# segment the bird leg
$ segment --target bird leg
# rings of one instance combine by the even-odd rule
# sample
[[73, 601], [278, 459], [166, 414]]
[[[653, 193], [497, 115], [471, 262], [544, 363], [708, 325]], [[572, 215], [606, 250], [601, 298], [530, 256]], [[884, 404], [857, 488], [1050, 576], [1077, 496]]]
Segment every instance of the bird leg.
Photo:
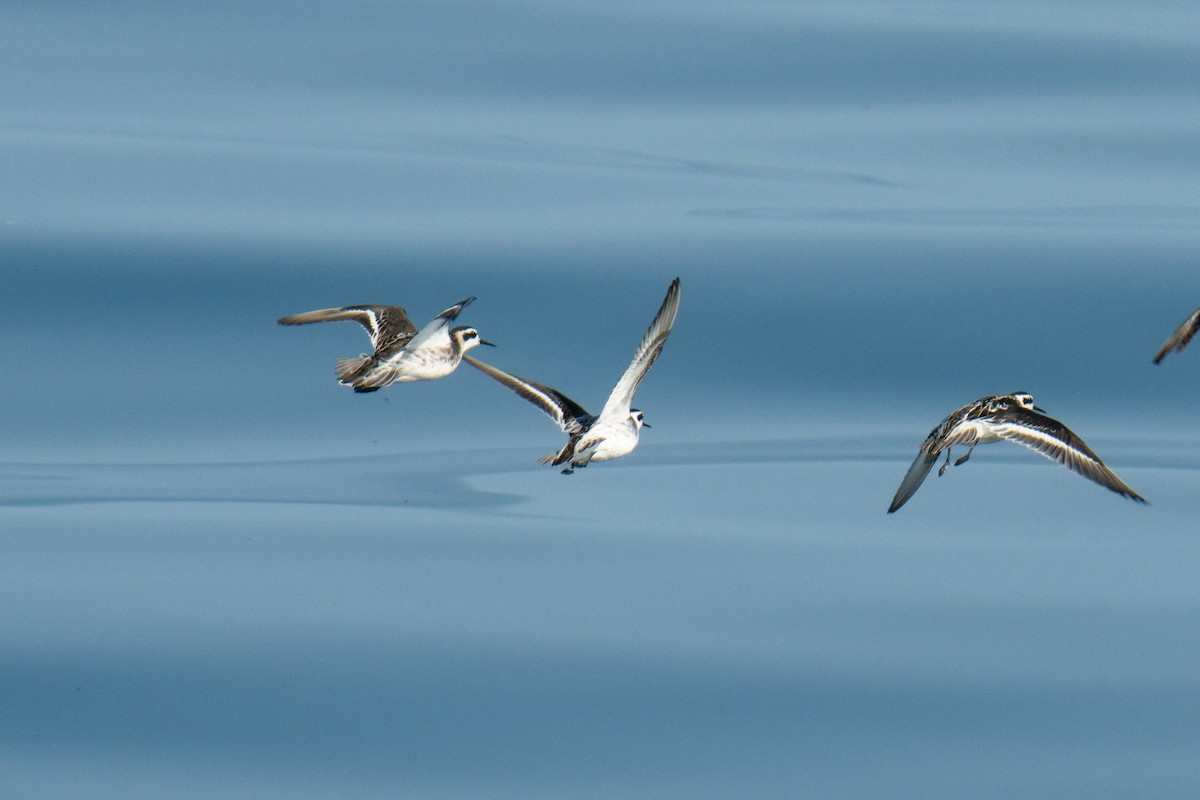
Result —
[[938, 474], [940, 478], [944, 473], [945, 473], [949, 466], [951, 450], [948, 446], [946, 449], [946, 457], [945, 461], [939, 469]]
[[976, 444], [972, 444], [967, 453], [961, 457], [957, 459], [954, 463], [955, 466], [959, 466], [967, 461], [971, 455]]

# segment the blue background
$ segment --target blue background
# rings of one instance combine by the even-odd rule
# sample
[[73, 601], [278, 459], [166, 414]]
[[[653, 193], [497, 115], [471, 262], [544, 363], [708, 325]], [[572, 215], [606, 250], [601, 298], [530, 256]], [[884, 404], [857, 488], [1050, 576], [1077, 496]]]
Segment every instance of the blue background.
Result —
[[[1194, 797], [1200, 790], [1200, 675], [1195, 394], [1200, 368], [1191, 350], [1151, 366], [1156, 347], [1199, 304], [1200, 20], [1190, 3], [1040, 2], [659, 2], [472, 2], [7, 4], [0, 12], [0, 408], [0, 789], [20, 797], [799, 797]], [[333, 381], [333, 362], [366, 346], [357, 325], [279, 328], [281, 314], [361, 302], [403, 304], [419, 324], [462, 297], [479, 296], [462, 318], [500, 346], [482, 355], [599, 409], [675, 275], [684, 281], [680, 320], [636, 400], [653, 426], [634, 455], [565, 478], [535, 462], [563, 439], [537, 410], [473, 370], [359, 397]], [[921, 439], [946, 413], [978, 396], [1022, 389], [1071, 427], [1152, 505], [1139, 508], [1017, 446], [985, 447], [889, 517], [883, 513]]]

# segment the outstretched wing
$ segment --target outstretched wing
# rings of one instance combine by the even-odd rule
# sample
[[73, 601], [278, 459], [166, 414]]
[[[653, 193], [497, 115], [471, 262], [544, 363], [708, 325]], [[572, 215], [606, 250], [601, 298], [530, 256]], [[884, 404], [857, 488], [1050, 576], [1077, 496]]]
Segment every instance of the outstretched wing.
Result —
[[433, 337], [445, 331], [448, 325], [456, 319], [463, 309], [476, 299], [473, 295], [446, 309], [423, 327], [407, 345], [409, 351], [415, 351]]
[[492, 366], [464, 354], [463, 359], [478, 369], [514, 391], [519, 395], [540, 408], [555, 421], [564, 432], [573, 436], [585, 429], [594, 421], [594, 417], [579, 405], [557, 390], [529, 380], [512, 375]]
[[677, 276], [671, 283], [662, 304], [635, 352], [632, 362], [614, 388], [599, 416], [623, 418], [629, 415], [633, 397], [639, 384], [661, 351], [676, 319], [680, 298], [680, 280]]
[[1200, 329], [1200, 310], [1196, 310], [1164, 343], [1153, 360], [1156, 365], [1171, 351], [1182, 351]]
[[377, 353], [383, 350], [401, 347], [417, 334], [417, 330], [402, 307], [383, 305], [356, 305], [339, 308], [322, 309], [283, 317], [276, 321], [281, 325], [298, 325], [330, 321], [349, 320], [356, 321], [366, 329], [371, 339], [373, 349]]
[[938, 458], [937, 454], [931, 454], [922, 449], [914, 460], [903, 479], [888, 509], [888, 513], [893, 513], [906, 503], [915, 493], [927, 476], [931, 468]]
[[997, 414], [991, 429], [1003, 438], [1029, 447], [1085, 477], [1119, 494], [1141, 503], [1147, 502], [1113, 473], [1081, 439], [1059, 421], [1027, 409], [1015, 408]]

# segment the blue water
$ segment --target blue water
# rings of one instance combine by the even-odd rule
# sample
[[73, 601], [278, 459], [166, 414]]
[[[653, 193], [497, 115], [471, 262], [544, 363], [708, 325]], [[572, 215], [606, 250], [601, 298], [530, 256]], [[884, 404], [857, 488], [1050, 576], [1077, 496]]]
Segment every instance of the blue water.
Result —
[[[138, 2], [11, 4], [0, 10], [0, 377], [0, 794], [16, 797], [1194, 797], [1200, 794], [1200, 590], [1196, 581], [1200, 427], [1191, 415], [1200, 366], [1192, 349], [1151, 366], [1157, 346], [1200, 302], [1200, 20], [1190, 3], [1040, 2], [670, 3], [214, 3], [178, 9]], [[333, 382], [333, 362], [365, 346], [357, 326], [276, 327], [281, 314], [360, 301], [403, 304], [419, 322], [469, 294], [480, 298], [462, 317], [500, 347], [484, 355], [598, 410], [675, 274], [684, 282], [679, 323], [636, 398], [651, 425], [634, 455], [563, 477], [535, 462], [563, 439], [538, 411], [473, 370], [359, 397]], [[997, 444], [927, 485], [896, 515], [883, 513], [921, 439], [948, 411], [981, 395], [1020, 389], [1070, 426], [1152, 505], [1134, 505], [1021, 448]]]

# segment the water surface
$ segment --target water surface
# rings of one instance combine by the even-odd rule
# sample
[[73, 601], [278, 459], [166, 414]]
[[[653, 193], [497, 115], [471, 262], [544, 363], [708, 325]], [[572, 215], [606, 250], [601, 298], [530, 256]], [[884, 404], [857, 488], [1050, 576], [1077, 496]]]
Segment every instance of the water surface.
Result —
[[[1196, 352], [1149, 364], [1161, 341], [1200, 303], [1197, 253], [1200, 44], [1191, 5], [1094, 2], [612, 3], [590, 9], [551, 2], [152, 5], [135, 1], [111, 5], [15, 4], [0, 11], [0, 257], [6, 280], [0, 299], [0, 572], [0, 786], [12, 797], [332, 797], [1195, 797], [1200, 713], [1196, 520]], [[675, 274], [684, 282], [679, 324], [636, 399], [652, 425], [631, 457], [564, 477], [536, 463], [562, 436], [536, 409], [473, 371], [359, 397], [332, 381], [333, 362], [366, 345], [355, 325], [279, 328], [277, 316], [344, 303], [401, 303], [421, 322], [464, 296], [479, 296], [462, 319], [499, 344], [491, 360], [599, 409]], [[981, 395], [1020, 389], [1068, 424], [1152, 505], [1134, 505], [1021, 448], [998, 444], [926, 485], [897, 515], [883, 513], [920, 440], [947, 412]]]

